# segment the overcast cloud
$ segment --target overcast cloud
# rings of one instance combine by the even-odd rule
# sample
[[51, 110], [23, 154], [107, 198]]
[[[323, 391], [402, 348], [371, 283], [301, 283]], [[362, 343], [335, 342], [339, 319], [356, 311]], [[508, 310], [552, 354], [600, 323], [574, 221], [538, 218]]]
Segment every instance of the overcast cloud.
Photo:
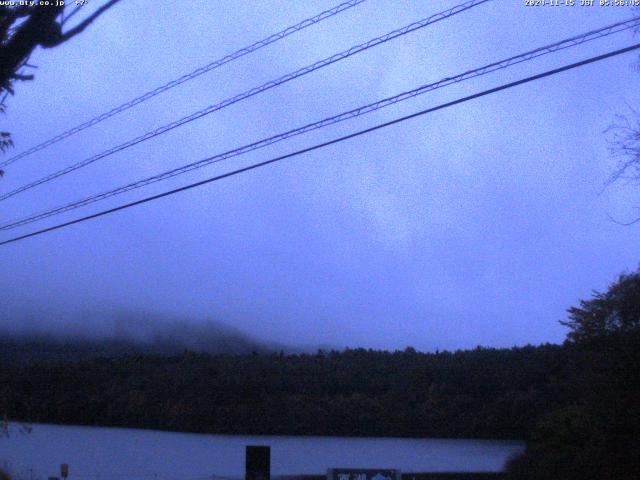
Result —
[[[621, 272], [638, 266], [638, 225], [623, 228], [607, 218], [632, 219], [640, 200], [639, 188], [617, 185], [601, 191], [616, 162], [609, 153], [605, 131], [617, 115], [640, 103], [638, 54], [628, 54], [424, 116], [380, 131], [129, 210], [0, 248], [3, 323], [14, 327], [29, 313], [51, 329], [120, 311], [154, 312], [195, 321], [216, 320], [265, 340], [288, 344], [322, 344], [384, 348], [449, 349], [563, 341], [565, 310], [595, 289], [602, 290]], [[595, 7], [525, 7], [522, 0], [497, 0], [360, 54], [228, 108], [0, 203], [1, 222], [53, 207], [446, 77], [633, 16], [632, 9]], [[18, 85], [5, 119], [17, 145], [12, 155], [200, 66], [336, 4], [330, 1], [126, 1], [116, 6], [80, 36], [55, 50], [37, 50], [30, 61], [38, 67], [35, 81]], [[163, 94], [146, 103], [7, 167], [0, 189], [7, 191], [190, 113], [381, 34], [455, 5], [456, 1], [370, 1]], [[318, 131], [37, 224], [46, 226], [282, 154], [497, 85], [634, 43], [633, 34], [626, 32], [422, 96], [362, 118]], [[2, 234], [2, 239], [33, 229], [27, 227]]]

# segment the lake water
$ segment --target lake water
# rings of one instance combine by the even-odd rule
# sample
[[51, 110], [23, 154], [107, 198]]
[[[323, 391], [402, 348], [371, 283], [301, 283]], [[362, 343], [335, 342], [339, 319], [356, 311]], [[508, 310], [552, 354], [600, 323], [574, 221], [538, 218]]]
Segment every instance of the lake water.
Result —
[[26, 432], [19, 423], [9, 425], [9, 436], [0, 436], [0, 466], [6, 465], [16, 476], [26, 480], [36, 480], [59, 475], [59, 464], [69, 463], [69, 480], [214, 480], [218, 477], [244, 478], [245, 445], [271, 445], [272, 475], [307, 474], [324, 474], [330, 467], [375, 468], [395, 468], [405, 472], [486, 471], [500, 471], [509, 457], [522, 451], [525, 445], [521, 442], [473, 440], [315, 437], [214, 435], [165, 432], [116, 428], [87, 427], [32, 424], [31, 434]]

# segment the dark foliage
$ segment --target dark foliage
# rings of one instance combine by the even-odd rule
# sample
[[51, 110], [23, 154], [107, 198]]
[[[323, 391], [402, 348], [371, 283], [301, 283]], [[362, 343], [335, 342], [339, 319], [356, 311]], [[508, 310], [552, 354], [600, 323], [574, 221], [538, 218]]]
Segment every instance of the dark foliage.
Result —
[[409, 348], [404, 351], [386, 352], [359, 349], [340, 352], [319, 352], [314, 355], [259, 354], [238, 356], [197, 354], [188, 352], [174, 357], [141, 355], [72, 362], [39, 361], [28, 364], [5, 363], [0, 366], [0, 410], [11, 418], [36, 422], [121, 426], [200, 432], [260, 434], [364, 435], [496, 438], [524, 438], [532, 428], [535, 418], [551, 406], [562, 406], [574, 397], [566, 383], [568, 359], [566, 349], [559, 346], [547, 345], [500, 350], [479, 348], [469, 351], [423, 354]]
[[[65, 7], [64, 2], [57, 4], [53, 2], [10, 2], [15, 5], [0, 5], [0, 112], [4, 112], [6, 106], [5, 101], [8, 94], [14, 95], [14, 82], [33, 80], [34, 75], [24, 73], [24, 69], [35, 68], [28, 63], [30, 55], [37, 47], [50, 48], [59, 46], [82, 32], [104, 12], [121, 0], [109, 0], [73, 27], [64, 31], [65, 14], [70, 9]], [[0, 131], [0, 154], [14, 145], [8, 132]], [[0, 170], [0, 177], [4, 175], [4, 171]], [[67, 14], [68, 18], [73, 14]]]
[[640, 479], [640, 271], [621, 276], [605, 293], [594, 293], [592, 298], [569, 310], [569, 335], [565, 344], [505, 349], [478, 348], [470, 351], [419, 353], [410, 348], [395, 353], [360, 349], [288, 355], [282, 353], [231, 355], [199, 354], [187, 351], [174, 356], [141, 354], [75, 360], [34, 359], [30, 362], [0, 361], [0, 412], [14, 419], [38, 422], [120, 426], [212, 433], [399, 436], [528, 439], [527, 451], [507, 466], [510, 479]]
[[73, 362], [102, 357], [107, 358], [140, 355], [171, 356], [179, 355], [187, 349], [201, 353], [226, 354], [270, 353], [275, 350], [280, 350], [282, 346], [260, 342], [244, 334], [217, 324], [210, 323], [202, 326], [184, 323], [175, 323], [157, 327], [152, 335], [147, 340], [131, 338], [125, 335], [109, 338], [65, 337], [55, 336], [38, 333], [8, 334], [0, 335], [0, 362], [23, 363], [30, 363], [38, 361], [60, 361]]
[[571, 328], [566, 347], [571, 354], [577, 395], [575, 400], [558, 408], [551, 408], [537, 423], [527, 450], [523, 456], [511, 463], [509, 471], [513, 479], [640, 479], [640, 270], [631, 274], [623, 275], [604, 293], [595, 293], [590, 301], [580, 301], [580, 306], [569, 309], [570, 320], [565, 324]]
[[571, 342], [584, 344], [594, 340], [597, 347], [601, 346], [601, 340], [613, 335], [622, 336], [626, 334], [640, 331], [640, 270], [631, 274], [624, 274], [604, 293], [595, 292], [590, 300], [580, 300], [580, 307], [573, 307], [569, 309], [569, 320], [561, 323], [571, 329], [567, 338]]
[[121, 0], [109, 0], [87, 17], [70, 29], [63, 32], [65, 7], [63, 3], [55, 6], [52, 2], [46, 5], [35, 2], [31, 4], [11, 6], [0, 6], [0, 91], [7, 91], [13, 95], [12, 83], [16, 80], [32, 80], [34, 75], [26, 75], [19, 73], [19, 69], [25, 66], [33, 50], [38, 47], [51, 48], [61, 45], [83, 31], [98, 17]]

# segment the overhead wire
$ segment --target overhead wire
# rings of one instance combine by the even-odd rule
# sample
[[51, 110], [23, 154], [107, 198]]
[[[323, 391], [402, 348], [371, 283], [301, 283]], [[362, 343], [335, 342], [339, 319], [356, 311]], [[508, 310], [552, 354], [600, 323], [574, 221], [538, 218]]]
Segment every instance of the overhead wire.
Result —
[[[83, 123], [63, 132], [0, 163], [0, 169], [73, 135], [127, 110], [175, 87], [206, 73], [282, 39], [288, 36], [336, 15], [362, 3], [367, 0], [349, 0], [283, 30], [196, 69], [180, 77], [141, 95], [106, 112], [94, 117]], [[81, 6], [77, 6], [65, 20], [67, 21], [80, 10]]]
[[640, 23], [640, 16], [633, 18], [575, 36], [514, 56], [450, 77], [371, 103], [270, 137], [194, 162], [94, 195], [58, 207], [5, 223], [0, 225], [1, 232], [22, 226], [90, 204], [163, 180], [262, 148], [299, 135], [367, 114], [440, 88], [484, 75], [535, 59], [541, 56], [583, 44], [587, 42], [638, 27]]
[[1, 202], [18, 194], [77, 170], [104, 158], [155, 137], [229, 106], [300, 77], [369, 49], [463, 12], [493, 0], [470, 0], [444, 11], [390, 32], [331, 56], [276, 79], [210, 106], [119, 145], [26, 184], [11, 191], [0, 195]]
[[65, 9], [62, 10], [61, 15], [62, 15], [61, 22], [61, 26], [62, 26], [72, 18], [79, 12], [82, 7], [81, 3], [76, 5], [76, 6], [70, 14], [66, 16], [64, 16]]
[[633, 45], [547, 71], [489, 89], [429, 108], [346, 135], [286, 154], [247, 166], [158, 194], [153, 195], [112, 208], [32, 232], [5, 240], [0, 242], [0, 246], [16, 242], [100, 217], [178, 193], [262, 167], [354, 138], [443, 109], [447, 108], [531, 82], [560, 73], [640, 49], [640, 42]]

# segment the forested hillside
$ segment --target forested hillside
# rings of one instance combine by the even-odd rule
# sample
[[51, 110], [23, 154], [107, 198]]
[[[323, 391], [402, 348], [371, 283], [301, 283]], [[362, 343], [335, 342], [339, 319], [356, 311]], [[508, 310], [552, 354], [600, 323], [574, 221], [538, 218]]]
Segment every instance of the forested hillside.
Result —
[[358, 349], [307, 354], [258, 353], [239, 355], [213, 355], [186, 351], [174, 356], [139, 354], [68, 361], [37, 359], [28, 362], [0, 361], [0, 414], [21, 421], [118, 426], [214, 433], [379, 436], [455, 437], [529, 440], [525, 454], [509, 463], [507, 475], [514, 480], [537, 479], [640, 479], [640, 270], [620, 277], [605, 293], [598, 293], [569, 310], [567, 339], [563, 345], [547, 345], [505, 349], [479, 348], [467, 351], [420, 353], [411, 348], [394, 352]]
[[10, 418], [38, 422], [120, 426], [218, 433], [415, 436], [448, 437], [525, 438], [542, 409], [567, 402], [574, 395], [566, 381], [570, 364], [567, 349], [557, 345], [509, 349], [479, 349], [457, 352], [419, 353], [410, 348], [394, 353], [359, 349], [310, 355], [259, 354], [238, 356], [186, 353], [174, 357], [139, 355], [72, 362], [38, 361], [27, 364], [5, 363], [0, 367], [0, 411]]
[[510, 478], [517, 480], [579, 480], [590, 479], [637, 480], [640, 476], [640, 269], [630, 274], [624, 274], [603, 293], [595, 292], [590, 300], [581, 300], [579, 305], [569, 309], [569, 317], [565, 324], [570, 330], [565, 346], [571, 353], [571, 374], [563, 380], [576, 394], [575, 398], [559, 406], [548, 405], [534, 424], [526, 452], [509, 465]]

